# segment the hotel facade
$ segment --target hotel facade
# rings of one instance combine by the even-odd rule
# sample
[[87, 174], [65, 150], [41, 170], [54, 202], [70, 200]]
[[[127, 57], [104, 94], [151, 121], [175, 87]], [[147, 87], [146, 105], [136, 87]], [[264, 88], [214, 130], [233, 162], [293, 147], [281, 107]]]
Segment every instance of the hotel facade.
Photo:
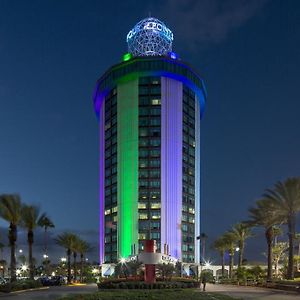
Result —
[[173, 34], [164, 23], [154, 18], [146, 18], [137, 23], [127, 36], [128, 52], [123, 57], [123, 61], [109, 68], [97, 82], [94, 98], [94, 107], [99, 120], [100, 142], [100, 180], [99, 184], [100, 196], [100, 263], [116, 263], [121, 259], [137, 255], [143, 251], [143, 240], [156, 240], [156, 252], [166, 254], [185, 263], [200, 263], [199, 242], [196, 237], [200, 235], [200, 121], [205, 107], [206, 95], [203, 79], [172, 50]]

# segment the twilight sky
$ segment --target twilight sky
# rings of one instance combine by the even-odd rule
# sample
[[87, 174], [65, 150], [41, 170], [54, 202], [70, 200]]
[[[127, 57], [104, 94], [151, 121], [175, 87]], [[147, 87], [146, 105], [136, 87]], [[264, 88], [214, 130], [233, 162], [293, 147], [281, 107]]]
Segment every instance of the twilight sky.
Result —
[[[140, 20], [150, 14], [164, 21], [174, 33], [173, 49], [186, 61], [194, 66], [205, 80], [208, 93], [207, 106], [201, 126], [202, 144], [202, 231], [207, 233], [210, 242], [233, 224], [247, 218], [247, 210], [262, 193], [264, 189], [289, 176], [298, 176], [300, 168], [300, 101], [299, 97], [300, 77], [300, 2], [296, 0], [174, 0], [156, 1], [36, 0], [0, 0], [0, 193], [19, 193], [24, 202], [39, 204], [53, 219], [56, 225], [54, 235], [64, 230], [74, 230], [97, 246], [98, 219], [98, 131], [97, 120], [93, 110], [92, 97], [96, 81], [105, 70], [113, 64], [120, 62], [122, 54], [126, 51], [126, 33]], [[246, 259], [261, 259], [264, 248], [262, 234], [258, 231], [258, 237], [249, 241]], [[25, 237], [21, 231], [19, 247], [25, 247]], [[6, 243], [6, 230], [1, 230], [1, 240]], [[96, 259], [96, 249], [90, 256]], [[38, 237], [36, 247], [42, 244]], [[6, 227], [2, 220], [0, 225]]]

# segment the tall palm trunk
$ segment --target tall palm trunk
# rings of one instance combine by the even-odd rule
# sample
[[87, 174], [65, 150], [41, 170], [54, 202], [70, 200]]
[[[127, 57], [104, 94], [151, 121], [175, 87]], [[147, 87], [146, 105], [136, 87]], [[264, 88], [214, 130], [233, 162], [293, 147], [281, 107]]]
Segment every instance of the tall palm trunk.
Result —
[[266, 230], [265, 235], [266, 237], [268, 250], [267, 251], [267, 280], [270, 281], [272, 280], [272, 266], [273, 258], [272, 247], [273, 233], [273, 229], [274, 228], [270, 227]]
[[29, 253], [28, 251], [29, 258], [28, 256], [29, 261], [29, 265], [30, 279], [33, 280], [34, 280], [34, 270], [32, 250], [34, 239], [34, 235], [32, 230], [29, 230], [28, 233], [28, 245]]
[[229, 278], [232, 279], [233, 273], [234, 255], [234, 250], [229, 250]]
[[48, 241], [47, 232], [47, 226], [45, 226], [44, 233], [44, 251], [45, 255], [49, 254], [47, 252], [48, 249], [47, 248], [47, 239]]
[[74, 276], [74, 280], [76, 283], [77, 277], [77, 264], [76, 260], [77, 256], [77, 254], [74, 250], [73, 255], [73, 262]]
[[68, 268], [67, 273], [68, 273], [67, 276], [67, 281], [69, 285], [71, 282], [71, 250], [69, 249], [67, 249], [67, 270]]
[[296, 220], [295, 214], [293, 214], [289, 216], [288, 221], [288, 237], [289, 241], [288, 258], [288, 264], [287, 275], [287, 279], [294, 279], [294, 246], [295, 228], [295, 218]]
[[17, 226], [12, 223], [10, 223], [8, 238], [9, 238], [9, 242], [11, 251], [11, 257], [10, 268], [11, 278], [11, 282], [15, 282], [16, 280], [16, 260], [15, 249], [15, 245], [17, 238]]
[[238, 263], [238, 267], [241, 267], [243, 262], [244, 247], [245, 247], [244, 243], [242, 242], [240, 242], [239, 246]]
[[81, 252], [80, 257], [80, 281], [82, 284], [83, 280], [83, 266], [84, 256]]
[[224, 278], [225, 270], [225, 261], [224, 252], [221, 253], [222, 265], [222, 278]]

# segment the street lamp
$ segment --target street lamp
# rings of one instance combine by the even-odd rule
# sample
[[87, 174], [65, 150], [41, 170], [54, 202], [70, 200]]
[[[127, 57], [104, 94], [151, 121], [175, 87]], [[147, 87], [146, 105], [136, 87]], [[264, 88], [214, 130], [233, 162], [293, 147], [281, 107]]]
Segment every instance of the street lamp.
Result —
[[121, 258], [120, 261], [123, 265], [126, 261], [126, 259], [125, 258]]

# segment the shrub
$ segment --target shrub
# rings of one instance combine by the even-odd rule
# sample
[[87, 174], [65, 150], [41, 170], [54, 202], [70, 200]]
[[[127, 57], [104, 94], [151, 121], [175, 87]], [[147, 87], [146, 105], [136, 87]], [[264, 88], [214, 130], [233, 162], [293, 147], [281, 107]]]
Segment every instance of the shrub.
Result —
[[20, 290], [36, 288], [42, 287], [42, 285], [40, 281], [36, 280], [22, 280], [12, 283], [7, 283], [1, 286], [0, 287], [0, 291], [8, 293], [12, 291], [16, 291]]

